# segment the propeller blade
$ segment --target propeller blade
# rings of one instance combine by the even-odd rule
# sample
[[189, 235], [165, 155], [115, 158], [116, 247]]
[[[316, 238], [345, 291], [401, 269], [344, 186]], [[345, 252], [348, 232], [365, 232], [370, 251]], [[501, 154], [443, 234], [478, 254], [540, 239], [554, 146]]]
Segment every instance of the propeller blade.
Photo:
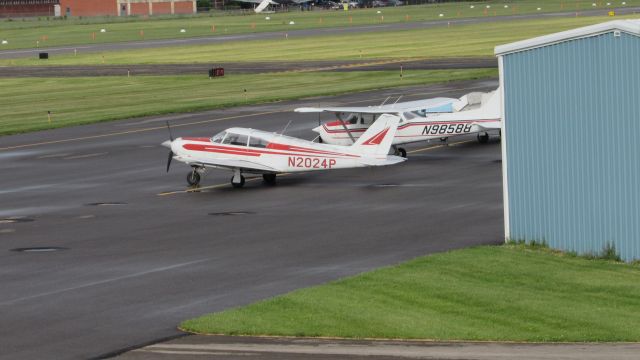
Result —
[[168, 159], [167, 164], [167, 170], [165, 171], [169, 172], [170, 167], [172, 159], [173, 159], [174, 153], [171, 151], [170, 150]]
[[169, 121], [166, 121], [167, 126], [171, 142], [172, 141], [174, 140], [171, 130], [170, 126]]

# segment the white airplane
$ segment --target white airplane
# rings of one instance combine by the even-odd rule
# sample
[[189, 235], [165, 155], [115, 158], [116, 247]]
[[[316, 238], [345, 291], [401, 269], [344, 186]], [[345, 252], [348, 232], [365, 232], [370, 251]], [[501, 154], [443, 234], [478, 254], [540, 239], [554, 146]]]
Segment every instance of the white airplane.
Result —
[[306, 3], [311, 1], [313, 0], [284, 0], [279, 2], [279, 3], [272, 0], [235, 0], [235, 1], [247, 3], [257, 4], [257, 5], [254, 9], [255, 14], [256, 13], [260, 13], [264, 11], [268, 6], [269, 5], [277, 5], [280, 3], [286, 3], [284, 2], [292, 3], [300, 5], [298, 4]]
[[174, 140], [169, 127], [170, 139], [161, 145], [171, 148], [167, 165], [167, 173], [173, 158], [193, 167], [186, 178], [190, 186], [198, 186], [202, 174], [206, 168], [223, 168], [234, 172], [231, 182], [234, 187], [242, 187], [246, 181], [242, 173], [262, 174], [265, 183], [274, 184], [278, 173], [287, 173], [390, 165], [402, 162], [406, 159], [388, 154], [400, 119], [393, 115], [382, 115], [352, 146], [346, 146], [322, 144], [279, 134], [245, 128], [230, 128], [217, 134], [211, 138], [183, 137]]
[[352, 143], [382, 114], [393, 114], [399, 116], [401, 120], [393, 142], [395, 153], [406, 158], [406, 150], [398, 145], [435, 139], [445, 141], [450, 137], [476, 133], [479, 142], [486, 143], [489, 139], [489, 132], [499, 134], [501, 126], [500, 99], [499, 90], [488, 93], [470, 93], [459, 99], [447, 98], [438, 98], [380, 106], [362, 107], [299, 108], [294, 111], [303, 113], [318, 112], [333, 112], [339, 120], [326, 123], [313, 129], [319, 136], [319, 142], [337, 145], [347, 145]]

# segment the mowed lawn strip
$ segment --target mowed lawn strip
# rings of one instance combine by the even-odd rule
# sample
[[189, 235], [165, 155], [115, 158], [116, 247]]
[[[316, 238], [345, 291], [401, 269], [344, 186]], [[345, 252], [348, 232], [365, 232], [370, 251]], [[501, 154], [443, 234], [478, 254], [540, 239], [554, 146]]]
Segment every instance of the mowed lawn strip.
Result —
[[[276, 73], [249, 75], [231, 75], [210, 80], [205, 76], [149, 76], [121, 77], [35, 78], [6, 78], [1, 80], [0, 95], [0, 135], [17, 133], [141, 116], [193, 111], [313, 96], [337, 94], [401, 86], [422, 85], [452, 81], [496, 77], [498, 71], [493, 69], [406, 71], [401, 79], [398, 71]], [[47, 111], [52, 112], [52, 123], [48, 122]]]
[[[8, 44], [0, 45], [0, 50], [5, 49], [34, 48], [37, 40], [40, 47], [45, 47], [162, 39], [176, 39], [201, 36], [210, 36], [275, 31], [289, 31], [298, 29], [347, 27], [351, 26], [424, 21], [439, 19], [444, 21], [472, 17], [485, 17], [534, 13], [583, 10], [592, 8], [591, 2], [575, 2], [563, 0], [516, 0], [505, 4], [503, 0], [494, 0], [478, 4], [470, 2], [391, 7], [370, 9], [355, 9], [348, 11], [296, 11], [272, 14], [254, 14], [251, 10], [244, 15], [231, 15], [227, 12], [216, 12], [194, 16], [155, 17], [70, 18], [65, 20], [42, 17], [38, 19], [0, 19], [0, 40], [7, 40]], [[626, 6], [640, 6], [640, 0], [626, 0]], [[620, 2], [616, 2], [614, 6], [623, 7]], [[292, 20], [295, 25], [288, 25]], [[99, 31], [105, 29], [104, 33]]]
[[519, 245], [504, 246], [486, 246], [454, 251], [418, 258], [408, 262], [322, 285], [297, 291], [247, 306], [186, 321], [180, 325], [182, 329], [196, 333], [362, 338], [434, 339], [441, 340], [558, 341], [640, 341], [640, 267], [601, 260], [587, 260], [555, 253], [547, 249], [536, 250]]
[[[275, 40], [245, 41], [205, 45], [130, 50], [83, 54], [81, 50], [77, 55], [55, 55], [45, 61], [34, 58], [0, 60], [0, 65], [102, 65], [125, 64], [196, 63], [242, 62], [263, 61], [292, 61], [386, 59], [461, 57], [480, 57], [493, 56], [495, 46], [529, 38], [611, 20], [606, 17], [584, 17], [502, 22], [397, 31], [374, 31], [366, 33], [296, 38], [292, 36]], [[623, 18], [639, 18], [639, 15], [631, 15]]]

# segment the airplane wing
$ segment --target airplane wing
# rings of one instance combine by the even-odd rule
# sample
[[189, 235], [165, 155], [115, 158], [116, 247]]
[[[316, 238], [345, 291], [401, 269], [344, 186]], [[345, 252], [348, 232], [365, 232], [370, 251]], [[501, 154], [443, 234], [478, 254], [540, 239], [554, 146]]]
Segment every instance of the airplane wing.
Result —
[[459, 100], [458, 99], [448, 98], [434, 98], [430, 99], [384, 105], [378, 106], [356, 107], [328, 107], [324, 108], [320, 107], [306, 107], [294, 109], [296, 112], [305, 113], [332, 112], [330, 113], [359, 113], [374, 114], [397, 113], [408, 112], [422, 110], [428, 112], [453, 112], [453, 103]]
[[216, 159], [215, 162], [211, 161], [203, 162], [197, 161], [193, 161], [193, 159], [186, 159], [176, 156], [175, 159], [186, 163], [189, 165], [203, 165], [213, 167], [225, 168], [232, 169], [239, 169], [251, 171], [278, 172], [276, 168], [271, 167], [261, 164], [250, 161], [245, 160], [231, 159]]

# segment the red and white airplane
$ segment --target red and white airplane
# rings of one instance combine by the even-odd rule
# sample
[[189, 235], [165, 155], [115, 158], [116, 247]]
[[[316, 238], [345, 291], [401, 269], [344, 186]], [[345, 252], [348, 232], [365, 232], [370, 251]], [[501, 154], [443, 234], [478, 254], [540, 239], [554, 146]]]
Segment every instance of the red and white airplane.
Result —
[[206, 168], [223, 168], [234, 172], [231, 182], [234, 187], [242, 187], [246, 181], [242, 173], [262, 174], [265, 183], [274, 184], [277, 173], [287, 173], [390, 165], [402, 162], [406, 159], [388, 154], [398, 126], [399, 118], [393, 115], [382, 115], [352, 146], [328, 145], [291, 137], [280, 134], [245, 128], [230, 128], [210, 138], [184, 137], [173, 139], [170, 132], [171, 140], [165, 141], [162, 145], [170, 148], [167, 166], [168, 173], [172, 159], [183, 162], [192, 167], [186, 179], [190, 186], [198, 186], [202, 174]]
[[447, 98], [438, 98], [380, 106], [360, 107], [297, 108], [296, 112], [312, 113], [319, 112], [333, 112], [339, 120], [326, 123], [312, 129], [319, 134], [319, 142], [337, 145], [346, 145], [351, 144], [359, 138], [380, 114], [394, 114], [401, 118], [393, 143], [395, 153], [406, 158], [406, 150], [397, 145], [436, 139], [444, 142], [450, 137], [476, 133], [479, 142], [486, 143], [489, 139], [489, 132], [499, 134], [501, 126], [500, 99], [499, 90], [488, 93], [470, 93], [459, 99]]

